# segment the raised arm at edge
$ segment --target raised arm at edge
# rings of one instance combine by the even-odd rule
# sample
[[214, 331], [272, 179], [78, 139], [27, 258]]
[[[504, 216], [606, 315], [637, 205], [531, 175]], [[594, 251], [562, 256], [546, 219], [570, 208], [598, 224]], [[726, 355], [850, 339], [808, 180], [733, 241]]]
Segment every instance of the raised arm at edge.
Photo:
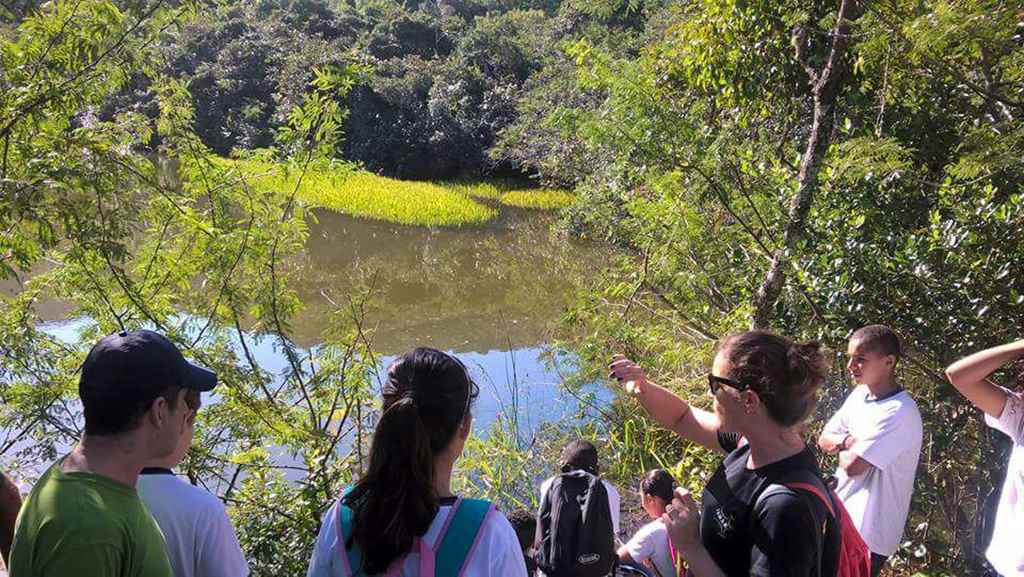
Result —
[[988, 415], [998, 418], [1002, 413], [1007, 399], [1004, 390], [987, 380], [988, 376], [1005, 364], [1024, 355], [1024, 339], [1015, 342], [980, 351], [955, 362], [948, 367], [945, 372], [950, 383], [969, 401]]

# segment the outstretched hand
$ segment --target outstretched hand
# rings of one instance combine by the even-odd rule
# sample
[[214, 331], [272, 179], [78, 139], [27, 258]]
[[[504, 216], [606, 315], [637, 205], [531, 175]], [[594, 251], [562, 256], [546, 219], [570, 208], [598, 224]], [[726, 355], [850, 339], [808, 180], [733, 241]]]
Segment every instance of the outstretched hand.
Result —
[[645, 372], [638, 364], [621, 354], [617, 354], [612, 357], [612, 361], [609, 366], [610, 372], [609, 377], [617, 379], [621, 384], [622, 382], [627, 393], [635, 395], [642, 394], [644, 385], [646, 385], [647, 381]]
[[661, 519], [668, 531], [670, 539], [679, 550], [687, 550], [700, 544], [700, 529], [701, 513], [698, 505], [688, 490], [681, 487], [676, 489], [672, 503], [668, 506], [666, 512]]

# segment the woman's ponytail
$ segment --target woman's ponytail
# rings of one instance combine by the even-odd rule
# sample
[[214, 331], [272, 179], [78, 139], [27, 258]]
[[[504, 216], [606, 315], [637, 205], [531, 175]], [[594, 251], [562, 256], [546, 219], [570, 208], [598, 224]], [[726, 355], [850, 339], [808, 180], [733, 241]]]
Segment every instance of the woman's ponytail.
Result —
[[359, 546], [364, 567], [351, 569], [370, 575], [386, 572], [390, 565], [410, 551], [415, 538], [426, 533], [439, 509], [439, 498], [435, 485], [435, 459], [451, 443], [478, 391], [460, 361], [442, 352], [421, 348], [402, 356], [390, 366], [384, 392], [383, 412], [373, 435], [368, 470], [342, 501], [354, 511], [353, 532], [345, 547]]
[[[346, 497], [346, 504], [354, 510], [354, 529], [346, 548], [357, 542], [363, 554], [363, 574], [384, 573], [392, 561], [410, 549], [416, 536], [421, 535], [427, 531], [438, 509], [438, 500], [433, 484], [433, 454], [430, 448], [429, 439], [414, 399], [406, 396], [391, 405], [384, 411], [374, 432], [368, 474]], [[387, 491], [375, 490], [371, 487], [387, 487]]]

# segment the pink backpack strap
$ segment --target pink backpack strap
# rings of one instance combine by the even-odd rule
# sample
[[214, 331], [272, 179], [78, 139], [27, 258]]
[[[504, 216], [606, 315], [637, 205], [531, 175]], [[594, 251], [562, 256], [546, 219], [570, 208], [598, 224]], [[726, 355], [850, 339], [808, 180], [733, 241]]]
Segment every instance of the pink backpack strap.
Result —
[[[419, 555], [419, 577], [435, 577], [436, 553], [442, 539], [447, 532], [450, 525], [463, 501], [459, 497], [453, 505], [440, 530], [434, 547], [430, 547], [420, 536], [415, 539], [412, 547]], [[405, 558], [404, 556], [395, 561], [387, 572], [386, 577], [399, 577]]]
[[671, 536], [667, 536], [670, 556], [673, 567], [678, 577], [683, 577], [684, 573], [683, 560], [677, 551], [671, 538]]
[[[444, 543], [451, 524], [456, 518], [464, 502], [462, 498], [457, 498], [438, 533], [435, 545], [431, 548], [422, 538], [416, 537], [409, 552], [416, 551], [419, 555], [419, 577], [434, 577], [438, 561], [437, 553]], [[480, 518], [476, 519], [479, 523], [473, 526], [474, 533], [466, 533], [473, 538], [466, 555], [457, 559], [460, 563], [461, 575], [466, 571], [467, 561], [478, 543], [482, 532], [479, 527], [493, 509], [493, 504], [484, 501], [470, 500], [466, 513], [476, 513]], [[351, 510], [343, 506], [339, 510], [341, 529], [339, 536], [339, 546], [342, 552], [343, 575], [352, 576], [352, 561], [348, 558], [349, 554], [359, 554], [357, 547], [350, 551], [344, 550], [344, 542], [351, 530], [352, 516]], [[406, 555], [392, 562], [384, 577], [398, 577], [404, 564]], [[457, 529], [465, 532], [467, 523], [462, 522]], [[442, 555], [441, 561], [452, 561], [446, 556]], [[450, 553], [450, 549], [445, 550]]]
[[[421, 538], [417, 537], [412, 546], [412, 550], [416, 550], [419, 555], [419, 577], [434, 577], [435, 559], [435, 553], [433, 549], [427, 545]], [[386, 574], [386, 577], [399, 577], [405, 560], [405, 555], [392, 563]]]

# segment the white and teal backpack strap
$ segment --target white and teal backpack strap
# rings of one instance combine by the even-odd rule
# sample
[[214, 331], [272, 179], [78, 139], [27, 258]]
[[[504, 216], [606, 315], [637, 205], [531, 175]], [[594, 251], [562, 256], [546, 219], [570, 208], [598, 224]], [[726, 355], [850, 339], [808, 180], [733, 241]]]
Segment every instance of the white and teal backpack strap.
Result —
[[[436, 549], [432, 550], [419, 539], [413, 545], [420, 555], [420, 577], [460, 577], [465, 574], [467, 562], [479, 542], [484, 523], [494, 506], [488, 501], [473, 499], [459, 499], [454, 505], [439, 536], [440, 542]], [[362, 557], [358, 546], [347, 549], [345, 545], [353, 531], [353, 511], [340, 501], [338, 505], [339, 539], [337, 550], [341, 553], [343, 573], [345, 577], [362, 577]], [[399, 561], [389, 573], [397, 574], [401, 564]]]
[[442, 531], [441, 541], [436, 550], [434, 577], [460, 577], [465, 574], [468, 561], [479, 542], [484, 524], [494, 506], [489, 501], [474, 499], [460, 499], [455, 505], [449, 519], [447, 528]]
[[352, 509], [345, 505], [343, 500], [339, 500], [337, 510], [337, 516], [340, 527], [338, 534], [338, 544], [336, 549], [340, 555], [342, 560], [342, 575], [345, 577], [353, 577], [358, 574], [353, 570], [360, 570], [362, 566], [361, 550], [358, 547], [346, 548], [346, 544], [351, 536], [353, 531], [353, 513]]

